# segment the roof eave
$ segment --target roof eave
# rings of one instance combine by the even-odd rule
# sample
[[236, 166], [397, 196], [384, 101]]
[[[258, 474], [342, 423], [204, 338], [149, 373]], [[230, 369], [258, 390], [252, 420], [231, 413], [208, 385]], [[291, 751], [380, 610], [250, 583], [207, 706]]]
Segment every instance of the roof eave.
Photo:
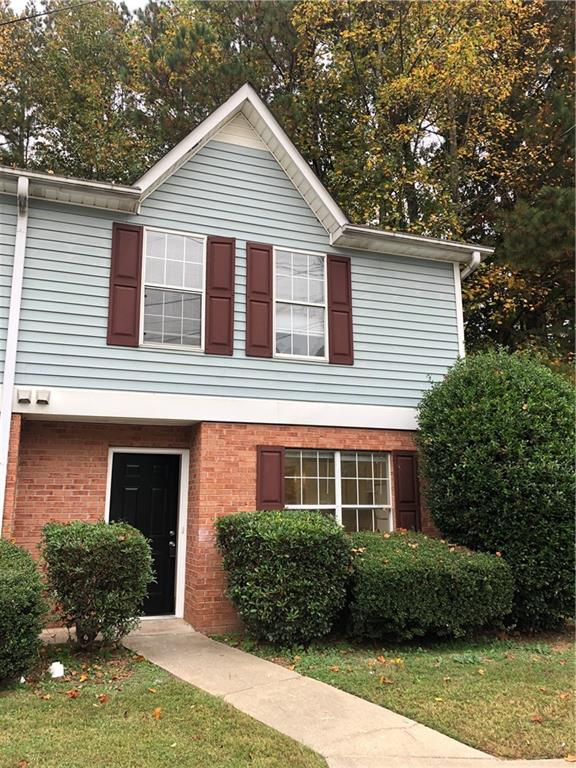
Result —
[[491, 254], [494, 249], [484, 246], [425, 237], [403, 233], [375, 229], [358, 225], [346, 224], [331, 234], [331, 244], [337, 247], [368, 251], [385, 254], [432, 260], [445, 261], [468, 265], [473, 253], [477, 251], [482, 259]]
[[0, 167], [0, 193], [15, 195], [17, 188], [18, 178], [25, 177], [29, 180], [29, 197], [56, 202], [73, 204], [128, 213], [137, 213], [139, 209], [141, 192], [139, 188], [104, 182], [99, 182], [70, 178], [13, 168]]
[[135, 184], [142, 190], [142, 199], [146, 198], [208, 142], [226, 122], [240, 112], [246, 117], [327, 231], [331, 233], [347, 222], [345, 215], [305, 161], [297, 149], [264, 103], [250, 85], [246, 84], [237, 91], [140, 178]]

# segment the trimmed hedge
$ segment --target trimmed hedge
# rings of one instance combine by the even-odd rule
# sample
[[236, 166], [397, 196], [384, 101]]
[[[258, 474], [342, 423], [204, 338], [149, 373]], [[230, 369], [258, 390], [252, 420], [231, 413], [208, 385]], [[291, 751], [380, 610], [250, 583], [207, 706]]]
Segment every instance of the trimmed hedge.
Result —
[[228, 578], [227, 593], [236, 607], [247, 628], [254, 636], [282, 646], [305, 644], [328, 633], [345, 604], [351, 554], [351, 541], [334, 520], [315, 512], [293, 511], [265, 511], [234, 514], [217, 520], [217, 541], [223, 555], [223, 562]]
[[46, 564], [47, 578], [61, 619], [67, 628], [76, 627], [77, 643], [83, 647], [91, 647], [100, 632], [105, 642], [117, 641], [138, 625], [142, 607], [149, 585], [153, 580], [150, 546], [142, 533], [126, 523], [90, 523], [77, 521], [68, 524], [50, 523], [43, 527], [42, 551]]
[[530, 356], [496, 351], [469, 356], [455, 365], [443, 380], [432, 387], [424, 396], [419, 409], [419, 441], [425, 492], [429, 509], [437, 526], [450, 539], [470, 548], [493, 553], [499, 550], [512, 568], [516, 585], [513, 618], [518, 625], [533, 630], [552, 628], [573, 613], [574, 597], [574, 388], [567, 380]]
[[459, 637], [474, 629], [499, 623], [510, 612], [513, 595], [513, 579], [509, 567], [503, 559], [493, 555], [472, 552], [423, 535], [404, 531], [390, 534], [360, 533], [353, 535], [354, 561], [351, 588], [349, 633], [357, 639], [389, 639], [402, 640], [425, 635]]
[[6, 539], [0, 539], [0, 680], [15, 678], [26, 673], [37, 656], [39, 645], [39, 637], [42, 627], [42, 618], [46, 608], [42, 593], [42, 584], [36, 565], [28, 552]]

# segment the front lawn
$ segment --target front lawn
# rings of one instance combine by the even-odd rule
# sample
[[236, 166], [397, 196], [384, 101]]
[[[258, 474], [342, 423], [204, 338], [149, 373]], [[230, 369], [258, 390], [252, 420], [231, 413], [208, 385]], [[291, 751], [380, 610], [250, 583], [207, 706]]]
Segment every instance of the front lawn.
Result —
[[343, 641], [316, 643], [306, 650], [283, 653], [238, 637], [226, 637], [227, 642], [402, 714], [486, 752], [505, 758], [555, 758], [576, 752], [574, 741], [574, 652], [571, 635], [565, 634], [537, 639], [483, 639], [420, 645], [355, 646]]
[[[25, 684], [17, 684], [0, 692], [0, 768], [114, 768], [161, 768], [165, 766], [232, 768], [284, 768], [289, 765], [299, 768], [325, 768], [324, 760], [299, 744], [244, 715], [218, 699], [176, 679], [161, 669], [124, 650], [89, 656], [72, 656], [66, 646], [53, 646], [45, 650], [43, 673]], [[45, 671], [47, 664], [54, 659], [64, 661], [67, 677], [52, 681]]]

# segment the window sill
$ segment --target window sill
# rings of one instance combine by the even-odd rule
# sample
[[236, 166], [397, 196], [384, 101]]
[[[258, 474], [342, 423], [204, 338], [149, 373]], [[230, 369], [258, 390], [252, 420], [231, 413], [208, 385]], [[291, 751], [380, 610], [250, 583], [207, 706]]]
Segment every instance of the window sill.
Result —
[[195, 347], [180, 345], [172, 345], [147, 342], [143, 342], [139, 344], [139, 348], [150, 350], [169, 352], [175, 352], [198, 355], [199, 354], [204, 354], [204, 350], [199, 347]]
[[286, 361], [294, 361], [315, 364], [324, 364], [329, 365], [329, 360], [325, 357], [315, 357], [292, 355], [289, 354], [273, 353], [273, 359], [281, 360]]

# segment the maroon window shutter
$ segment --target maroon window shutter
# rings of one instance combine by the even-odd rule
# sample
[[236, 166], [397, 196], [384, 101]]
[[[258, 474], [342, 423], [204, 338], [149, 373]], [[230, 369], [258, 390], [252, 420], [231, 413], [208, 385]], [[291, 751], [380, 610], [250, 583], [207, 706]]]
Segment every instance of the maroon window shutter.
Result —
[[282, 509], [284, 505], [284, 448], [279, 446], [257, 446], [257, 485], [256, 502], [258, 510], [271, 509]]
[[139, 346], [139, 330], [141, 289], [143, 227], [120, 223], [113, 223], [112, 243], [107, 341], [108, 345]]
[[235, 239], [222, 237], [208, 237], [207, 248], [206, 275], [205, 330], [205, 353], [210, 354], [233, 355], [234, 294], [235, 272]]
[[250, 242], [246, 244], [247, 272], [246, 309], [246, 356], [272, 357], [273, 351], [272, 325], [273, 299], [273, 269], [272, 246]]
[[329, 362], [333, 364], [354, 365], [353, 343], [351, 269], [350, 259], [346, 257], [327, 255], [328, 311]]
[[417, 462], [417, 454], [413, 452], [393, 452], [395, 509], [395, 527], [411, 530], [420, 530], [420, 501]]

